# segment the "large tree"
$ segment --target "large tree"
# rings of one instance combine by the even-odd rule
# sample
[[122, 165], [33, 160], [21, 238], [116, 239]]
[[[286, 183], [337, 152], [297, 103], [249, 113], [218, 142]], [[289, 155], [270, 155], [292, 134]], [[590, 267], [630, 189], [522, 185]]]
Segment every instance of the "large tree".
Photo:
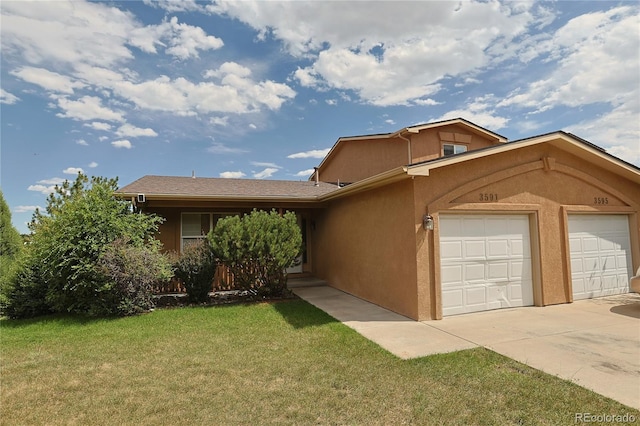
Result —
[[[44, 305], [54, 311], [84, 313], [92, 315], [108, 315], [128, 313], [136, 309], [121, 310], [132, 300], [120, 300], [131, 296], [122, 293], [114, 279], [114, 274], [104, 270], [105, 264], [103, 257], [111, 245], [124, 243], [131, 247], [155, 253], [159, 251], [159, 242], [152, 237], [163, 219], [156, 216], [132, 213], [129, 202], [116, 198], [114, 194], [117, 189], [117, 180], [100, 177], [89, 178], [80, 173], [74, 182], [65, 181], [49, 196], [45, 213], [37, 210], [30, 225], [32, 233], [25, 264], [20, 268], [26, 279], [16, 283], [15, 299], [24, 301], [27, 297], [21, 297], [20, 288], [28, 285], [27, 292], [44, 298]], [[162, 265], [152, 271], [160, 277], [166, 272]], [[21, 316], [18, 305], [17, 309], [15, 316]], [[152, 256], [159, 262], [163, 262], [160, 258]]]
[[22, 248], [23, 242], [19, 233], [12, 223], [10, 209], [4, 198], [2, 191], [0, 189], [0, 311], [3, 311], [8, 301], [6, 295], [8, 291], [8, 285], [14, 270], [16, 259]]
[[9, 258], [14, 259], [21, 249], [22, 245], [22, 239], [19, 233], [12, 223], [11, 213], [9, 207], [4, 198], [2, 191], [0, 189], [0, 256], [4, 259]]

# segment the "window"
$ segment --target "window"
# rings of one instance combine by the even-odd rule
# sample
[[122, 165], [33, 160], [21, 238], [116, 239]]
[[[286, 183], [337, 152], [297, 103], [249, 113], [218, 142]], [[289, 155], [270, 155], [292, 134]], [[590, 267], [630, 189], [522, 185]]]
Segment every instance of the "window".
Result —
[[204, 239], [217, 222], [220, 218], [236, 215], [239, 213], [182, 213], [181, 228], [181, 251], [190, 244]]
[[443, 155], [446, 156], [450, 155], [459, 154], [467, 151], [467, 146], [465, 145], [453, 144], [443, 144]]

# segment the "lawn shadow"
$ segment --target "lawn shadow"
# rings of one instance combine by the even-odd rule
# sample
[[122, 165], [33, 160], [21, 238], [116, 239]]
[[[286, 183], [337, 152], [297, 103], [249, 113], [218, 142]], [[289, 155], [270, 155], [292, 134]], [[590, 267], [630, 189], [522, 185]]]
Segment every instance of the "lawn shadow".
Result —
[[111, 321], [120, 319], [123, 317], [91, 317], [82, 315], [62, 314], [58, 313], [56, 314], [44, 315], [30, 318], [18, 319], [14, 319], [4, 318], [0, 319], [0, 328], [10, 329], [11, 328], [19, 328], [41, 324], [52, 324], [62, 326], [84, 326], [99, 322]]
[[288, 302], [274, 303], [274, 307], [290, 325], [297, 329], [324, 325], [338, 322], [337, 320], [326, 313], [307, 302], [302, 300]]

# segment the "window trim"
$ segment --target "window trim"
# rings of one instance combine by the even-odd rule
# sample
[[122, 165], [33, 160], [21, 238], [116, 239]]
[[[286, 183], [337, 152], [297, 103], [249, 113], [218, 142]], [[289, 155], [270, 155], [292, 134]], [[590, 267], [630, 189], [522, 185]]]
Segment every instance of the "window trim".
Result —
[[224, 217], [233, 216], [239, 216], [242, 214], [236, 211], [232, 212], [208, 211], [183, 211], [180, 215], [180, 253], [182, 253], [184, 249], [184, 244], [185, 240], [199, 240], [205, 239], [207, 235], [184, 235], [183, 221], [184, 215], [209, 215], [209, 231], [213, 230], [217, 221], [213, 222], [217, 214], [220, 218]]
[[[466, 144], [447, 142], [443, 142], [442, 144], [442, 148], [441, 153], [443, 157], [448, 156], [460, 154], [468, 151], [468, 145]], [[451, 154], [445, 154], [445, 146], [449, 146], [453, 147], [453, 151], [455, 151]], [[463, 148], [463, 150], [456, 152], [459, 148]]]

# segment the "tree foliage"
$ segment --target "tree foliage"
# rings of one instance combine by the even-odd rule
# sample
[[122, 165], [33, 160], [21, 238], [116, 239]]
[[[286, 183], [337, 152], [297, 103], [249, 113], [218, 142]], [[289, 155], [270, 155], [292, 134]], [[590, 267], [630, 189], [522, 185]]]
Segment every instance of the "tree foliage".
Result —
[[12, 275], [15, 273], [17, 259], [22, 250], [23, 242], [22, 238], [17, 230], [12, 223], [10, 209], [4, 198], [2, 191], [0, 191], [0, 312], [4, 311], [8, 302], [7, 294]]
[[301, 250], [302, 242], [301, 232], [294, 213], [288, 212], [281, 216], [274, 210], [270, 212], [254, 210], [249, 214], [242, 217], [234, 216], [221, 219], [208, 237], [215, 255], [224, 265], [228, 267], [233, 275], [236, 286], [243, 289], [256, 291], [263, 294], [280, 295], [286, 290], [286, 283], [287, 277], [285, 269], [293, 264]]
[[198, 303], [207, 302], [209, 298], [209, 294], [212, 290], [212, 285], [216, 271], [216, 261], [210, 246], [205, 239], [185, 245], [183, 251], [178, 257], [174, 264], [174, 271], [175, 277], [180, 279], [183, 283], [185, 287], [190, 301]]
[[[35, 294], [44, 295], [44, 304], [54, 311], [84, 313], [92, 315], [114, 315], [113, 303], [117, 304], [118, 294], [117, 285], [112, 277], [102, 272], [100, 260], [111, 243], [119, 239], [126, 240], [128, 246], [139, 249], [145, 248], [158, 253], [161, 244], [152, 237], [162, 220], [157, 216], [132, 213], [128, 202], [115, 198], [114, 193], [117, 189], [117, 180], [100, 177], [89, 178], [80, 173], [74, 182], [66, 181], [47, 198], [46, 214], [37, 210], [30, 225], [32, 233], [28, 246], [29, 254], [23, 268], [31, 271], [32, 282], [38, 289]], [[21, 297], [14, 297], [9, 303], [18, 303]], [[16, 283], [16, 291], [23, 287], [25, 283]]]
[[17, 256], [21, 249], [23, 244], [22, 238], [16, 228], [12, 225], [10, 209], [4, 198], [2, 191], [0, 189], [0, 256], [4, 259], [8, 258], [13, 260]]

